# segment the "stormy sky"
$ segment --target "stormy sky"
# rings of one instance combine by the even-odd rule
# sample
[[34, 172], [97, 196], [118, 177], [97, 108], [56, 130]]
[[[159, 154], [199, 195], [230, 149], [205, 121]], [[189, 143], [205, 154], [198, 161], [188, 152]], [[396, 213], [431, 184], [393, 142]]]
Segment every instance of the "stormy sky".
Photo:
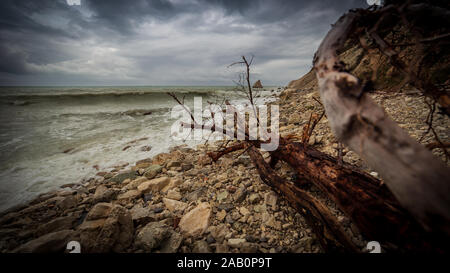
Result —
[[307, 0], [278, 1], [250, 0], [98, 0], [75, 0], [1, 0], [0, 8], [0, 85], [232, 85], [239, 67], [226, 68], [231, 62], [238, 61], [241, 55], [254, 55], [253, 80], [260, 79], [267, 85], [283, 85], [307, 72], [311, 67], [312, 57], [321, 40], [334, 22], [349, 8], [367, 7], [366, 0]]

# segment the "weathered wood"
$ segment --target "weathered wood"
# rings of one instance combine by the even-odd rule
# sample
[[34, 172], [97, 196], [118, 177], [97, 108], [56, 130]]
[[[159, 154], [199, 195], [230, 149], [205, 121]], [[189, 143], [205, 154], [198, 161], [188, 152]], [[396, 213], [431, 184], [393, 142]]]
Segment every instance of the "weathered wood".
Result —
[[[340, 162], [335, 158], [319, 151], [311, 146], [306, 146], [301, 143], [293, 143], [282, 141], [277, 151], [271, 155], [289, 164], [303, 179], [312, 183], [336, 203], [341, 210], [349, 217], [358, 228], [361, 233], [366, 239], [379, 241], [386, 248], [394, 246], [401, 250], [428, 251], [439, 251], [447, 247], [441, 243], [442, 238], [437, 237], [433, 234], [425, 231], [418, 223], [398, 202], [386, 186], [379, 180], [359, 170], [348, 163]], [[295, 184], [301, 188], [302, 184], [300, 180]]]
[[221, 157], [226, 154], [239, 150], [244, 149], [246, 146], [245, 142], [240, 142], [236, 144], [235, 145], [226, 147], [223, 149], [217, 152], [211, 152], [207, 153], [210, 158], [214, 161], [216, 161]]
[[[281, 195], [286, 196], [288, 200], [293, 200], [293, 194], [299, 196], [305, 200], [309, 200], [310, 196], [302, 197], [305, 193], [302, 188], [306, 181], [313, 184], [335, 202], [338, 206], [352, 221], [366, 239], [379, 241], [385, 249], [396, 250], [432, 251], [443, 252], [447, 247], [445, 241], [440, 237], [425, 231], [422, 227], [399, 203], [386, 186], [379, 180], [359, 170], [351, 165], [319, 151], [311, 146], [292, 142], [282, 138], [278, 149], [271, 153], [270, 164], [259, 160], [253, 154], [251, 158], [257, 169], [262, 180], [269, 185], [278, 189]], [[273, 168], [280, 160], [285, 162], [293, 168], [301, 178], [293, 183], [285, 181], [277, 175]], [[258, 143], [241, 142], [219, 152], [208, 154], [212, 159], [217, 160], [225, 154], [239, 150], [250, 144], [258, 148]], [[296, 208], [303, 212], [297, 204]], [[252, 153], [249, 148], [248, 155]]]
[[328, 252], [358, 252], [358, 249], [348, 237], [335, 217], [331, 213], [327, 207], [311, 195], [294, 184], [289, 182], [278, 176], [265, 160], [258, 150], [254, 146], [250, 146], [247, 151], [255, 166], [262, 180], [267, 184], [271, 186], [290, 202], [291, 205], [304, 215], [308, 224], [313, 230], [323, 249]]
[[440, 233], [447, 237], [450, 236], [450, 172], [443, 162], [433, 156], [430, 151], [415, 141], [394, 122], [386, 114], [367, 94], [363, 93], [360, 81], [352, 75], [344, 71], [343, 64], [339, 62], [336, 51], [340, 49], [350, 33], [353, 31], [355, 22], [360, 19], [358, 11], [352, 11], [339, 19], [322, 42], [314, 59], [314, 66], [318, 80], [320, 93], [330, 125], [335, 136], [352, 150], [357, 153], [374, 169], [379, 173], [402, 206], [408, 210], [427, 230]]

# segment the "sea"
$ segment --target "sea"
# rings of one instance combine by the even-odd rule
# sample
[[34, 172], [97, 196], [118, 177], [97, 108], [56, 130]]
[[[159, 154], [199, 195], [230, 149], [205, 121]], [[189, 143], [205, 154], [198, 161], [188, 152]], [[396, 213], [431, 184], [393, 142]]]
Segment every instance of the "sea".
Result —
[[[192, 107], [194, 98], [201, 96], [204, 104], [211, 103], [221, 105], [226, 99], [235, 104], [244, 104], [249, 101], [235, 86], [146, 86], [44, 87], [0, 87], [0, 212], [16, 205], [23, 204], [40, 194], [56, 189], [65, 184], [78, 183], [95, 176], [96, 172], [112, 170], [115, 166], [128, 163], [132, 164], [138, 161], [167, 151], [172, 147], [183, 144], [194, 146], [202, 142], [193, 140], [174, 140], [171, 136], [171, 127], [175, 120], [171, 116], [171, 110], [177, 103], [166, 92], [174, 92], [187, 106]], [[272, 85], [258, 92], [257, 104], [264, 103], [275, 99], [281, 89]]]

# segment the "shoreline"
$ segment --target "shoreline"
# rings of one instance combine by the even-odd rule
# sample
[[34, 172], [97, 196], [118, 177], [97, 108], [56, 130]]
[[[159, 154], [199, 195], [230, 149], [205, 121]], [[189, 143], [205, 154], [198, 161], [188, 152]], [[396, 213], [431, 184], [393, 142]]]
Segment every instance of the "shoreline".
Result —
[[[183, 145], [170, 148], [168, 153], [162, 153], [150, 158], [138, 161], [134, 165], [127, 163], [116, 167], [111, 171], [100, 171], [96, 176], [81, 183], [71, 183], [63, 185], [57, 190], [41, 194], [26, 204], [16, 206], [0, 213], [0, 230], [9, 229], [9, 236], [13, 235], [18, 239], [14, 247], [14, 242], [1, 251], [27, 252], [41, 251], [38, 246], [32, 246], [43, 237], [58, 235], [64, 231], [63, 238], [70, 234], [71, 239], [78, 239], [92, 252], [105, 252], [94, 247], [94, 243], [90, 243], [105, 227], [103, 226], [94, 231], [89, 227], [91, 220], [90, 214], [100, 207], [119, 211], [131, 219], [132, 226], [128, 220], [128, 227], [133, 229], [133, 237], [139, 237], [148, 223], [162, 223], [153, 228], [151, 233], [163, 229], [171, 233], [170, 238], [182, 238], [177, 252], [294, 252], [294, 242], [301, 241], [304, 246], [300, 251], [319, 252], [320, 248], [303, 218], [278, 197], [268, 186], [262, 183], [248, 156], [242, 156], [236, 160], [232, 158], [236, 153], [224, 156], [215, 164], [206, 155], [206, 149], [213, 150], [214, 146], [199, 144], [194, 150]], [[174, 252], [174, 249], [167, 250], [165, 245], [150, 248], [136, 239], [129, 247], [106, 251], [133, 252], [144, 252], [151, 251]], [[170, 229], [191, 211], [207, 204], [208, 220], [196, 218], [183, 226]], [[30, 228], [15, 233], [14, 228], [22, 224]], [[16, 218], [26, 218], [28, 223], [17, 223]], [[195, 227], [195, 223], [203, 220], [203, 227]], [[195, 249], [185, 249], [194, 242]], [[289, 228], [291, 236], [285, 236]], [[287, 237], [288, 242], [279, 243]], [[167, 244], [167, 238], [160, 243]]]
[[[86, 102], [86, 98], [75, 101], [65, 98], [39, 100], [26, 106], [8, 106], [1, 110], [4, 114], [2, 132], [2, 167], [0, 211], [4, 211], [16, 205], [30, 201], [39, 194], [54, 190], [63, 184], [82, 181], [94, 176], [100, 170], [109, 170], [123, 163], [131, 163], [167, 151], [170, 147], [184, 143], [170, 137], [170, 127], [175, 119], [171, 117], [171, 109], [176, 103], [160, 88], [142, 96], [131, 93], [123, 98], [99, 97]], [[203, 88], [200, 92], [194, 87], [184, 89], [192, 92], [185, 97], [187, 104], [191, 106], [193, 97], [203, 96], [204, 104], [208, 100], [225, 95], [228, 89], [218, 90]], [[243, 98], [234, 92], [227, 95], [232, 99], [239, 101]], [[263, 92], [263, 97], [275, 95], [270, 92]], [[92, 93], [96, 90], [83, 90]], [[6, 114], [11, 112], [17, 115]]]
[[[43, 194], [21, 207], [0, 214], [0, 252], [41, 252], [64, 251], [67, 239], [79, 241], [86, 252], [162, 252], [203, 253], [208, 252], [231, 253], [313, 253], [324, 252], [302, 216], [260, 179], [248, 156], [238, 151], [224, 156], [213, 164], [205, 152], [214, 150], [218, 143], [209, 143], [208, 147], [202, 144], [193, 149], [182, 145], [171, 148], [168, 153], [163, 153], [137, 162], [133, 165], [126, 163], [109, 172], [101, 172], [95, 177], [81, 184], [66, 184], [60, 190]], [[314, 89], [304, 90], [284, 89], [274, 103], [280, 104], [280, 135], [300, 135], [303, 126], [312, 111], [321, 110], [320, 105], [312, 99], [318, 95]], [[406, 94], [397, 94], [389, 98], [394, 101], [384, 102], [388, 113], [402, 113], [401, 119], [409, 121], [414, 117], [417, 122], [405, 123], [405, 129], [416, 138], [420, 137], [419, 133], [426, 129], [419, 125], [420, 117], [412, 115], [410, 108], [424, 108], [418, 97], [408, 97], [405, 109], [398, 109], [399, 101], [405, 100]], [[367, 242], [347, 217], [340, 212], [336, 205], [313, 186], [308, 191], [329, 207], [357, 246], [363, 251]], [[336, 143], [325, 117], [318, 125], [309, 144], [334, 156]], [[344, 160], [364, 169], [373, 176], [379, 175], [366, 167], [354, 153], [347, 151]], [[277, 172], [283, 177], [290, 180], [295, 179], [295, 175], [285, 163], [277, 164]], [[377, 93], [373, 97], [380, 102], [388, 95]], [[399, 119], [400, 115], [393, 115], [393, 119]]]

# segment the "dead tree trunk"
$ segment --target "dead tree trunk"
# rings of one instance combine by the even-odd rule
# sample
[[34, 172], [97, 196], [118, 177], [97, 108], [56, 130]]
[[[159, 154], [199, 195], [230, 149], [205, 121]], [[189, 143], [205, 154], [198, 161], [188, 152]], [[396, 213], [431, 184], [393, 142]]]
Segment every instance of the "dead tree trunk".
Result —
[[303, 214], [308, 224], [313, 230], [323, 249], [327, 252], [343, 252], [347, 251], [358, 252], [358, 248], [351, 241], [341, 227], [337, 220], [326, 207], [315, 198], [305, 191], [301, 189], [296, 185], [285, 180], [276, 174], [274, 170], [265, 162], [263, 157], [260, 153], [254, 146], [250, 146], [247, 152], [254, 164], [262, 180], [267, 184], [273, 187], [278, 193], [286, 198], [291, 204], [295, 208]]
[[[360, 155], [369, 165], [380, 173], [388, 187], [403, 207], [407, 209], [427, 230], [440, 233], [448, 238], [450, 234], [450, 172], [443, 162], [433, 156], [430, 151], [415, 141], [394, 122], [385, 113], [367, 94], [363, 93], [360, 81], [352, 75], [344, 71], [344, 66], [338, 59], [336, 51], [340, 49], [348, 36], [354, 29], [356, 21], [362, 19], [356, 11], [352, 11], [339, 19], [322, 42], [314, 59], [314, 66], [318, 80], [320, 93], [330, 124], [335, 136], [352, 150]], [[364, 199], [361, 203], [353, 205], [362, 207], [368, 205]]]
[[[354, 223], [366, 239], [378, 241], [386, 247], [390, 247], [420, 251], [443, 249], [445, 245], [441, 245], [440, 239], [425, 231], [406, 210], [405, 211], [386, 186], [377, 179], [358, 170], [351, 165], [319, 151], [312, 147], [298, 143], [280, 141], [280, 147], [270, 155], [289, 164], [299, 175], [304, 180], [311, 182], [335, 202], [338, 206]], [[295, 183], [300, 187], [303, 183], [299, 181]]]

